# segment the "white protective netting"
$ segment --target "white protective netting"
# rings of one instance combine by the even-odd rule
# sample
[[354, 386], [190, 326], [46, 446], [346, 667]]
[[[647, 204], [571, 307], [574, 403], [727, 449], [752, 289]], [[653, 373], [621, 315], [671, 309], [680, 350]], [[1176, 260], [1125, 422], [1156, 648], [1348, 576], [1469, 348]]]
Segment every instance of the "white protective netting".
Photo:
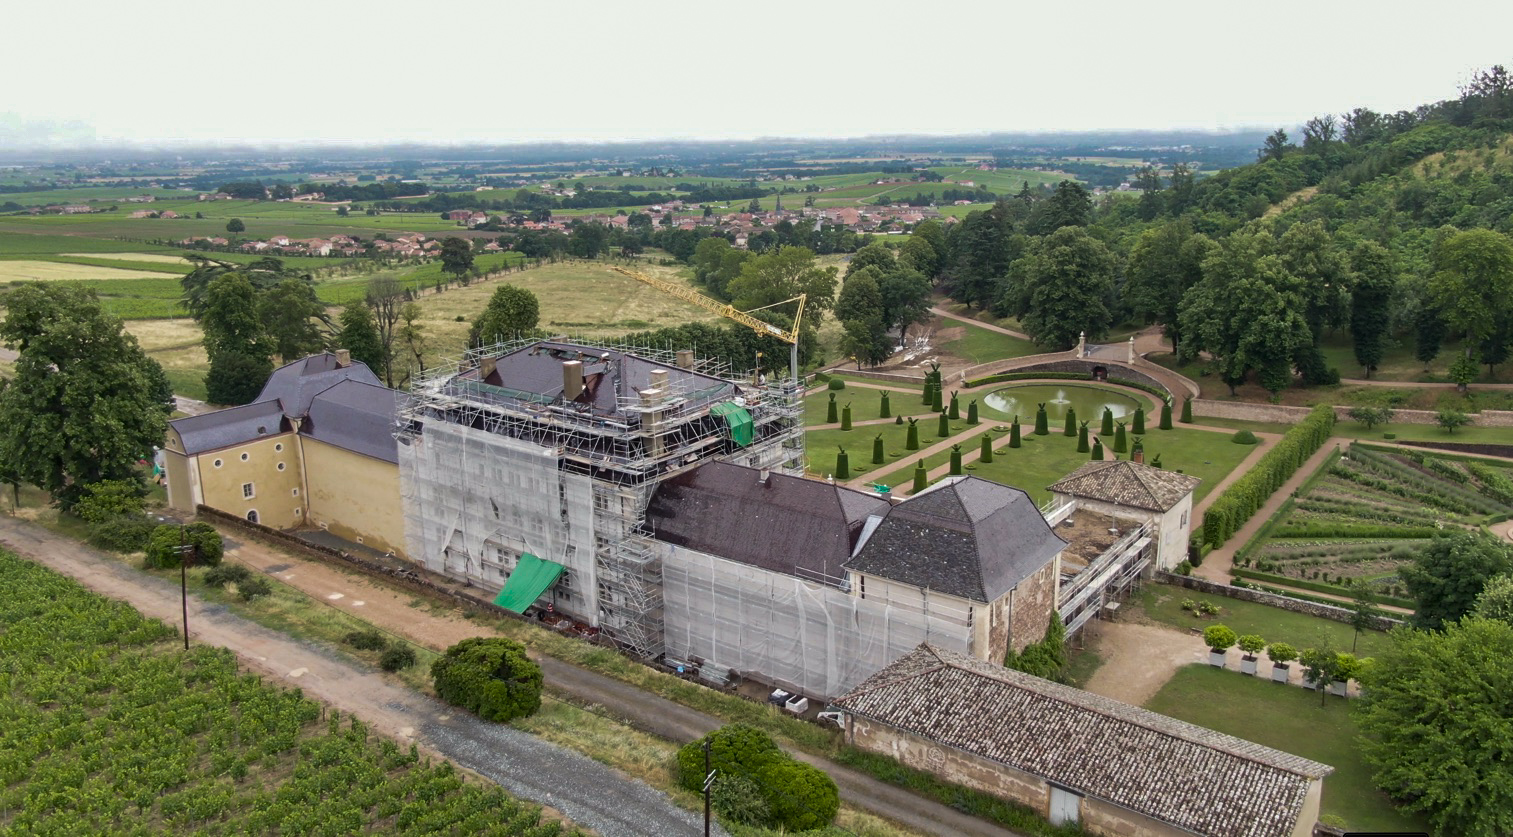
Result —
[[948, 613], [928, 614], [853, 596], [841, 589], [663, 544], [664, 633], [667, 656], [685, 660], [697, 659], [815, 698], [828, 700], [837, 697], [923, 642], [967, 654], [970, 623], [965, 614]]

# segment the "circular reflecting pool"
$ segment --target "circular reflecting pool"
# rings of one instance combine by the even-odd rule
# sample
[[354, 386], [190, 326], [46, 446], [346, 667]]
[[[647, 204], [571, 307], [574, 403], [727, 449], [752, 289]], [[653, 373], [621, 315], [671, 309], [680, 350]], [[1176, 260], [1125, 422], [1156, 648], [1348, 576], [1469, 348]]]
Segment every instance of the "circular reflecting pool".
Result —
[[1049, 422], [1053, 424], [1064, 421], [1068, 409], [1075, 409], [1078, 421], [1091, 421], [1095, 431], [1105, 409], [1111, 410], [1116, 421], [1132, 415], [1139, 406], [1146, 406], [1149, 414], [1149, 405], [1143, 400], [1121, 392], [1091, 385], [1065, 384], [1026, 384], [1008, 386], [984, 396], [982, 400], [985, 406], [1006, 416], [1018, 415], [1021, 423], [1034, 423], [1039, 403], [1045, 403]]

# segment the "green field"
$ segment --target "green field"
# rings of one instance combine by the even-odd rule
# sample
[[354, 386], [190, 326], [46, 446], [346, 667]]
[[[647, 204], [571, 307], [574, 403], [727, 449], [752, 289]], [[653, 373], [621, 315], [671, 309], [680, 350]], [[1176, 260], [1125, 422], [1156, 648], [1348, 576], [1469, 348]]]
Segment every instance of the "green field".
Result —
[[[1311, 616], [1261, 604], [1208, 594], [1173, 586], [1156, 584], [1143, 587], [1133, 599], [1148, 619], [1185, 630], [1200, 629], [1210, 624], [1224, 624], [1240, 635], [1257, 634], [1269, 642], [1285, 642], [1298, 648], [1325, 647], [1349, 651], [1356, 634], [1348, 624]], [[1367, 630], [1360, 633], [1357, 648], [1358, 656], [1369, 657], [1386, 649], [1391, 641], [1385, 633]], [[1221, 609], [1217, 617], [1196, 617], [1180, 607], [1183, 600], [1211, 603]]]
[[1354, 702], [1330, 695], [1321, 707], [1317, 693], [1205, 665], [1189, 665], [1180, 669], [1144, 707], [1153, 711], [1332, 766], [1336, 771], [1324, 780], [1322, 814], [1342, 817], [1352, 830], [1428, 831], [1427, 821], [1396, 809], [1387, 797], [1372, 785], [1371, 771], [1358, 749]]
[[175, 629], [143, 617], [126, 605], [89, 593], [73, 581], [0, 551], [0, 579], [8, 593], [0, 602], [0, 648], [4, 651], [6, 688], [0, 691], [0, 818], [9, 833], [329, 833], [442, 832], [549, 835], [561, 830], [496, 787], [467, 782], [449, 763], [433, 764], [352, 720], [321, 722], [322, 708], [297, 692], [264, 685], [259, 677], [240, 672], [230, 651], [203, 646], [186, 653], [178, 649]]
[[1046, 350], [1028, 341], [957, 320], [940, 318], [938, 329], [942, 330], [962, 328], [965, 332], [962, 337], [948, 342], [938, 342], [936, 347], [941, 351], [946, 352], [975, 364], [984, 363], [995, 360], [1023, 357], [1042, 353]]

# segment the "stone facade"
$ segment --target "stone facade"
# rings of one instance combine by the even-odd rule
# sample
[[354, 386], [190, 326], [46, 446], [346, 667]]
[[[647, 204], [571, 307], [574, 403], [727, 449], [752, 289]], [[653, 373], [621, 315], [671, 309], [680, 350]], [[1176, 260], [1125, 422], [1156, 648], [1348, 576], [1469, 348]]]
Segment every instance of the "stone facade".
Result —
[[1050, 619], [1050, 614], [1056, 609], [1060, 560], [1049, 563], [1022, 581], [1009, 593], [1007, 610], [1009, 619], [1008, 646], [1002, 648], [990, 643], [988, 660], [1002, 662], [1009, 646], [1017, 653], [1032, 643], [1038, 642], [1043, 638]]

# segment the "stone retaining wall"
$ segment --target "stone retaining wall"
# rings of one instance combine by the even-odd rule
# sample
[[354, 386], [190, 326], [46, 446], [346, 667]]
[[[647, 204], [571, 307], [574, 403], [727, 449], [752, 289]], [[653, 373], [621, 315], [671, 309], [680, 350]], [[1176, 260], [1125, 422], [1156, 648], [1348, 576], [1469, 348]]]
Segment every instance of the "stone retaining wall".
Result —
[[[1236, 587], [1191, 576], [1185, 576], [1164, 571], [1156, 571], [1155, 578], [1160, 582], [1208, 593], [1266, 605], [1349, 624], [1354, 613], [1346, 607], [1327, 605], [1253, 589]], [[1376, 617], [1371, 627], [1384, 631], [1403, 624], [1402, 620], [1390, 617]]]
[[1109, 363], [1079, 359], [1071, 359], [1036, 364], [1005, 370], [1002, 374], [1012, 374], [1042, 372], [1062, 372], [1091, 374], [1094, 367], [1101, 366], [1107, 370], [1109, 379], [1120, 379], [1134, 381], [1167, 393], [1171, 392], [1163, 383], [1122, 363]]

